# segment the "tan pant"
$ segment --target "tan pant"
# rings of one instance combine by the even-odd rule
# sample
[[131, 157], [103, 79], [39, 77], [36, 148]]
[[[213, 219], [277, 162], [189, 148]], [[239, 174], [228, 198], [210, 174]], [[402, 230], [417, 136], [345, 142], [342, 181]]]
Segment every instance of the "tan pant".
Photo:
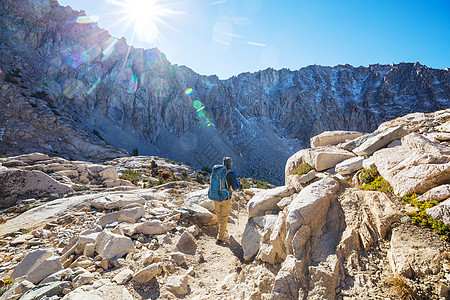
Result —
[[231, 202], [234, 197], [234, 194], [233, 197], [230, 199], [222, 201], [223, 202], [214, 201], [214, 208], [217, 216], [219, 229], [217, 237], [218, 240], [224, 240], [228, 238], [227, 229], [227, 224], [229, 216], [231, 209]]

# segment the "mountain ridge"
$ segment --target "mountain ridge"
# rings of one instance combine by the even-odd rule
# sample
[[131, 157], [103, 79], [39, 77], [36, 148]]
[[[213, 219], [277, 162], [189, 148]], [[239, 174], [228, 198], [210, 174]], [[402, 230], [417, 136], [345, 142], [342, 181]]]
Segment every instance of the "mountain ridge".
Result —
[[[137, 49], [127, 45], [125, 39], [115, 39], [95, 24], [77, 24], [75, 18], [85, 16], [84, 12], [75, 12], [69, 7], [60, 7], [56, 1], [6, 1], [2, 4], [1, 37], [0, 53], [2, 60], [0, 67], [6, 75], [17, 69], [22, 75], [22, 84], [35, 95], [45, 95], [44, 100], [61, 114], [68, 114], [79, 127], [95, 140], [94, 129], [109, 146], [130, 150], [137, 148], [140, 154], [161, 154], [174, 160], [188, 162], [199, 168], [221, 162], [223, 155], [234, 158], [236, 170], [246, 176], [253, 176], [275, 183], [281, 183], [283, 179], [280, 175], [287, 158], [298, 150], [309, 145], [309, 138], [326, 130], [354, 130], [370, 132], [383, 122], [414, 111], [429, 112], [450, 107], [450, 72], [446, 70], [432, 69], [417, 63], [402, 63], [395, 65], [371, 65], [367, 67], [354, 67], [347, 65], [328, 67], [313, 65], [292, 71], [287, 69], [275, 70], [271, 68], [254, 73], [243, 73], [222, 81], [215, 75], [208, 76], [200, 75], [185, 66], [172, 65], [158, 49]], [[5, 143], [0, 150], [14, 156], [11, 149], [14, 130], [4, 128]], [[58, 155], [83, 157], [82, 153], [75, 155], [61, 148]], [[188, 96], [185, 91], [191, 88], [193, 92]]]

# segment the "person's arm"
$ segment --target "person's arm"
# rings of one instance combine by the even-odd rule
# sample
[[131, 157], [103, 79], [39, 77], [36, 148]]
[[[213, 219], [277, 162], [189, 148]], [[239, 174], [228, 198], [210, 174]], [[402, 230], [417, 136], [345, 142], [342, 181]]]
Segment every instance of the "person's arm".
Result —
[[241, 186], [240, 182], [238, 181], [234, 172], [235, 171], [229, 171], [226, 177], [228, 185], [234, 190], [238, 190]]

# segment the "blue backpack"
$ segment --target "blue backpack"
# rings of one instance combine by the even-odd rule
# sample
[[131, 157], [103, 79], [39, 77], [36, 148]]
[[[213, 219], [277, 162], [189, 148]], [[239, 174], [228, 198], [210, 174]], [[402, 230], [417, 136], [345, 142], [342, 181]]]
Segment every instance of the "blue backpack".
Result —
[[232, 194], [232, 191], [227, 189], [227, 185], [226, 180], [227, 170], [224, 165], [214, 165], [212, 169], [210, 180], [210, 186], [208, 192], [208, 197], [209, 199], [221, 202], [230, 198]]

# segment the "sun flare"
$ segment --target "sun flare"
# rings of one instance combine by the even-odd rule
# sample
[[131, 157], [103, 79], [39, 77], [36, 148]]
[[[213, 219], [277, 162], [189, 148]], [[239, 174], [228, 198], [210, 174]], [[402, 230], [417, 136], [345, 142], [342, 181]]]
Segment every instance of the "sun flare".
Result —
[[147, 42], [153, 42], [158, 39], [160, 31], [159, 26], [168, 24], [167, 19], [173, 16], [182, 14], [182, 12], [174, 10], [170, 5], [172, 4], [162, 3], [162, 0], [112, 0], [113, 3], [121, 7], [118, 13], [123, 16], [121, 20], [126, 22], [133, 27], [133, 37], [135, 34], [138, 39]]

